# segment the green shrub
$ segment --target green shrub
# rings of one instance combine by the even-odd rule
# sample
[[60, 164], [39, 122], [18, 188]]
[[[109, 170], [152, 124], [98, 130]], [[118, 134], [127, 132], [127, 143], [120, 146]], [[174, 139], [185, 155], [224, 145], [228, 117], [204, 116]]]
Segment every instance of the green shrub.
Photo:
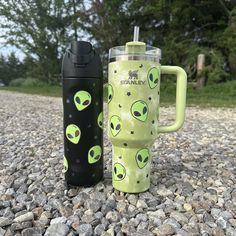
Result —
[[11, 80], [9, 84], [9, 86], [16, 87], [22, 86], [23, 82], [24, 84], [25, 79], [21, 78], [16, 79], [12, 80]]
[[22, 86], [27, 87], [34, 87], [43, 86], [44, 84], [44, 83], [36, 79], [32, 78], [27, 78], [27, 80], [26, 78], [22, 84]]

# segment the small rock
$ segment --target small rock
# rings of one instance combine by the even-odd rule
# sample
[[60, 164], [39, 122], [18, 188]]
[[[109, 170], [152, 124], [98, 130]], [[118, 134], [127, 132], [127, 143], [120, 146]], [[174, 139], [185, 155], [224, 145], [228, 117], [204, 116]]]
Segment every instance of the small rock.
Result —
[[170, 225], [175, 229], [180, 229], [181, 227], [181, 225], [173, 218], [170, 218], [166, 219], [163, 223], [163, 224], [167, 224]]
[[225, 234], [223, 230], [219, 227], [216, 227], [212, 229], [212, 235], [215, 236], [224, 236]]
[[137, 202], [136, 207], [139, 208], [144, 209], [148, 207], [144, 200], [140, 200], [140, 198]]
[[172, 191], [169, 191], [171, 190], [164, 188], [159, 189], [157, 190], [157, 194], [163, 197], [166, 197], [170, 195], [173, 195]]
[[137, 227], [140, 222], [137, 218], [132, 218], [128, 221], [129, 225], [130, 225], [134, 227]]
[[92, 223], [93, 222], [95, 218], [94, 219], [94, 214], [92, 210], [88, 209], [90, 210], [86, 210], [84, 213], [84, 214], [81, 219], [82, 219], [82, 221], [88, 224]]
[[216, 208], [212, 208], [211, 210], [211, 214], [215, 220], [217, 219], [221, 211], [220, 209]]
[[4, 229], [0, 227], [0, 236], [4, 236], [6, 232], [6, 230], [4, 230]]
[[140, 213], [136, 215], [136, 219], [140, 221], [146, 222], [148, 218], [146, 214]]
[[203, 221], [208, 225], [213, 228], [215, 225], [216, 227], [213, 216], [206, 212], [203, 214]]
[[114, 211], [109, 211], [106, 215], [106, 217], [105, 218], [110, 221], [113, 222], [117, 222], [120, 218], [118, 212]]
[[97, 212], [101, 207], [101, 202], [97, 200], [96, 201], [91, 199], [87, 199], [89, 200], [85, 201], [85, 204], [84, 204], [86, 208], [93, 211], [93, 212]]
[[223, 217], [225, 220], [228, 220], [233, 218], [233, 215], [228, 211], [222, 211], [224, 212], [220, 212], [219, 216]]
[[55, 224], [61, 223], [65, 223], [67, 219], [66, 217], [62, 216], [63, 217], [58, 217], [51, 220], [50, 225]]
[[226, 230], [226, 236], [235, 236], [236, 234], [236, 229], [234, 229], [231, 227], [227, 227]]
[[107, 230], [106, 233], [107, 236], [115, 236], [115, 233], [113, 228], [111, 228]]
[[192, 209], [192, 208], [191, 204], [187, 203], [185, 203], [184, 206], [183, 206], [186, 211], [191, 211]]
[[105, 230], [105, 228], [103, 224], [100, 224], [96, 226], [94, 230], [94, 232], [95, 236], [100, 236]]
[[34, 208], [32, 211], [36, 219], [38, 219], [40, 217], [44, 210], [43, 211], [43, 207], [36, 207], [38, 208]]
[[136, 206], [137, 202], [137, 198], [136, 195], [132, 194], [128, 196], [130, 197], [126, 198], [128, 199], [129, 203], [135, 206]]
[[32, 222], [30, 221], [25, 221], [27, 222], [17, 223], [13, 223], [11, 226], [11, 230], [13, 231], [20, 230], [28, 228], [31, 228], [32, 226]]
[[34, 219], [34, 214], [32, 212], [28, 212], [24, 214], [19, 216], [14, 219], [14, 222], [19, 222], [30, 221]]
[[171, 217], [173, 218], [182, 225], [186, 224], [187, 222], [188, 224], [188, 218], [183, 214], [179, 212], [175, 211], [171, 213], [170, 216]]
[[79, 236], [92, 236], [93, 234], [93, 230], [91, 225], [89, 224], [81, 224], [77, 229], [77, 234], [78, 232]]
[[227, 221], [222, 217], [220, 217], [216, 220], [216, 224], [223, 229], [225, 229], [227, 225]]
[[164, 213], [163, 209], [159, 209], [153, 212], [152, 211], [148, 212], [147, 211], [147, 215], [148, 215], [150, 219], [157, 218], [164, 219], [165, 217], [165, 211]]
[[202, 224], [199, 224], [200, 231], [201, 235], [212, 235], [212, 231], [210, 227], [208, 225], [204, 224], [200, 223]]
[[29, 228], [22, 230], [21, 235], [22, 236], [42, 236], [45, 230], [40, 228], [35, 227], [33, 228]]
[[0, 217], [0, 227], [2, 227], [12, 224], [12, 220], [5, 217]]
[[230, 224], [235, 228], [236, 228], [236, 219], [229, 219]]
[[69, 189], [68, 192], [68, 196], [71, 197], [75, 197], [78, 193], [78, 189]]
[[136, 232], [138, 233], [132, 234], [130, 235], [133, 236], [135, 235], [136, 236], [145, 236], [143, 235], [148, 236], [154, 236], [154, 234], [148, 230], [146, 229], [140, 229]]
[[45, 236], [66, 236], [68, 234], [69, 230], [68, 226], [67, 225], [62, 223], [57, 223], [59, 224], [54, 224], [50, 225], [46, 231]]
[[127, 204], [125, 202], [121, 201], [117, 203], [117, 208], [118, 212], [122, 213], [126, 212], [127, 208]]
[[148, 227], [148, 222], [140, 222], [137, 228], [137, 230], [143, 229], [147, 229]]
[[154, 230], [155, 235], [160, 236], [161, 236], [164, 235], [162, 236], [169, 235], [173, 235], [175, 232], [174, 228], [170, 225], [168, 224], [164, 224], [160, 226]]

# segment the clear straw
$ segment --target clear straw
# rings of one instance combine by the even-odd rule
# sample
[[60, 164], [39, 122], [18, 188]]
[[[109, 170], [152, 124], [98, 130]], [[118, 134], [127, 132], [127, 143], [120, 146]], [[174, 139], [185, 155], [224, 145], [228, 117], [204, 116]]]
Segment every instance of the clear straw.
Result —
[[139, 27], [137, 26], [134, 27], [134, 32], [133, 41], [138, 41], [139, 39]]

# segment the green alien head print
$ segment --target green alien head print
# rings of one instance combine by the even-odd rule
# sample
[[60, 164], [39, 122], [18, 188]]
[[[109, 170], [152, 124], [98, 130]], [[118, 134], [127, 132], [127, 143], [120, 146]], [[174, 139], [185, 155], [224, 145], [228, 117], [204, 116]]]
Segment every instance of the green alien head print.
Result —
[[148, 162], [150, 154], [149, 156], [149, 150], [146, 148], [143, 149], [140, 149], [137, 153], [135, 159], [136, 157], [136, 160], [137, 164], [140, 169], [144, 168]]
[[147, 77], [149, 85], [149, 86], [151, 89], [155, 88], [158, 84], [159, 75], [159, 71], [158, 68], [154, 67], [150, 69], [148, 73], [148, 79]]
[[98, 117], [97, 121], [98, 125], [102, 130], [103, 126], [103, 112], [101, 112]]
[[148, 114], [148, 108], [147, 104], [143, 101], [139, 100], [139, 101], [134, 102], [131, 107], [131, 112], [134, 118], [136, 118], [138, 120], [143, 122], [146, 121]]
[[126, 171], [124, 166], [123, 165], [119, 163], [115, 163], [113, 167], [113, 176], [114, 180], [119, 181], [124, 179], [126, 175]]
[[64, 165], [63, 173], [67, 172], [68, 168], [68, 163], [66, 158], [64, 155], [63, 162], [63, 167]]
[[66, 131], [66, 136], [69, 141], [75, 144], [78, 144], [79, 141], [81, 136], [81, 132], [79, 128], [79, 127], [74, 124], [71, 124], [67, 126]]
[[108, 84], [108, 102], [109, 104], [112, 99], [114, 95], [114, 93], [113, 88], [111, 84]]
[[80, 111], [84, 110], [84, 109], [90, 105], [92, 98], [91, 100], [91, 95], [86, 91], [80, 90], [82, 91], [78, 91], [74, 96], [74, 102], [76, 106], [76, 108]]
[[118, 116], [115, 115], [111, 117], [110, 120], [110, 129], [113, 136], [116, 136], [121, 130], [121, 118]]
[[101, 146], [97, 145], [96, 145], [92, 147], [91, 147], [88, 152], [88, 162], [91, 164], [93, 164], [100, 160], [102, 154], [102, 150]]

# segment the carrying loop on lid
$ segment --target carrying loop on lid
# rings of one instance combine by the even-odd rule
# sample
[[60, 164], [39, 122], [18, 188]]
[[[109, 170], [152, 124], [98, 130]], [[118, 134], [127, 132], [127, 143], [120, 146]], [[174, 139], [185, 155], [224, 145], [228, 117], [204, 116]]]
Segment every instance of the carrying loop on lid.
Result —
[[72, 63], [76, 64], [80, 64], [80, 65], [84, 64], [88, 64], [91, 60], [94, 57], [95, 53], [93, 50], [89, 53], [85, 55], [77, 55], [71, 52], [72, 51], [68, 49], [67, 51], [68, 53], [69, 58], [71, 58]]

